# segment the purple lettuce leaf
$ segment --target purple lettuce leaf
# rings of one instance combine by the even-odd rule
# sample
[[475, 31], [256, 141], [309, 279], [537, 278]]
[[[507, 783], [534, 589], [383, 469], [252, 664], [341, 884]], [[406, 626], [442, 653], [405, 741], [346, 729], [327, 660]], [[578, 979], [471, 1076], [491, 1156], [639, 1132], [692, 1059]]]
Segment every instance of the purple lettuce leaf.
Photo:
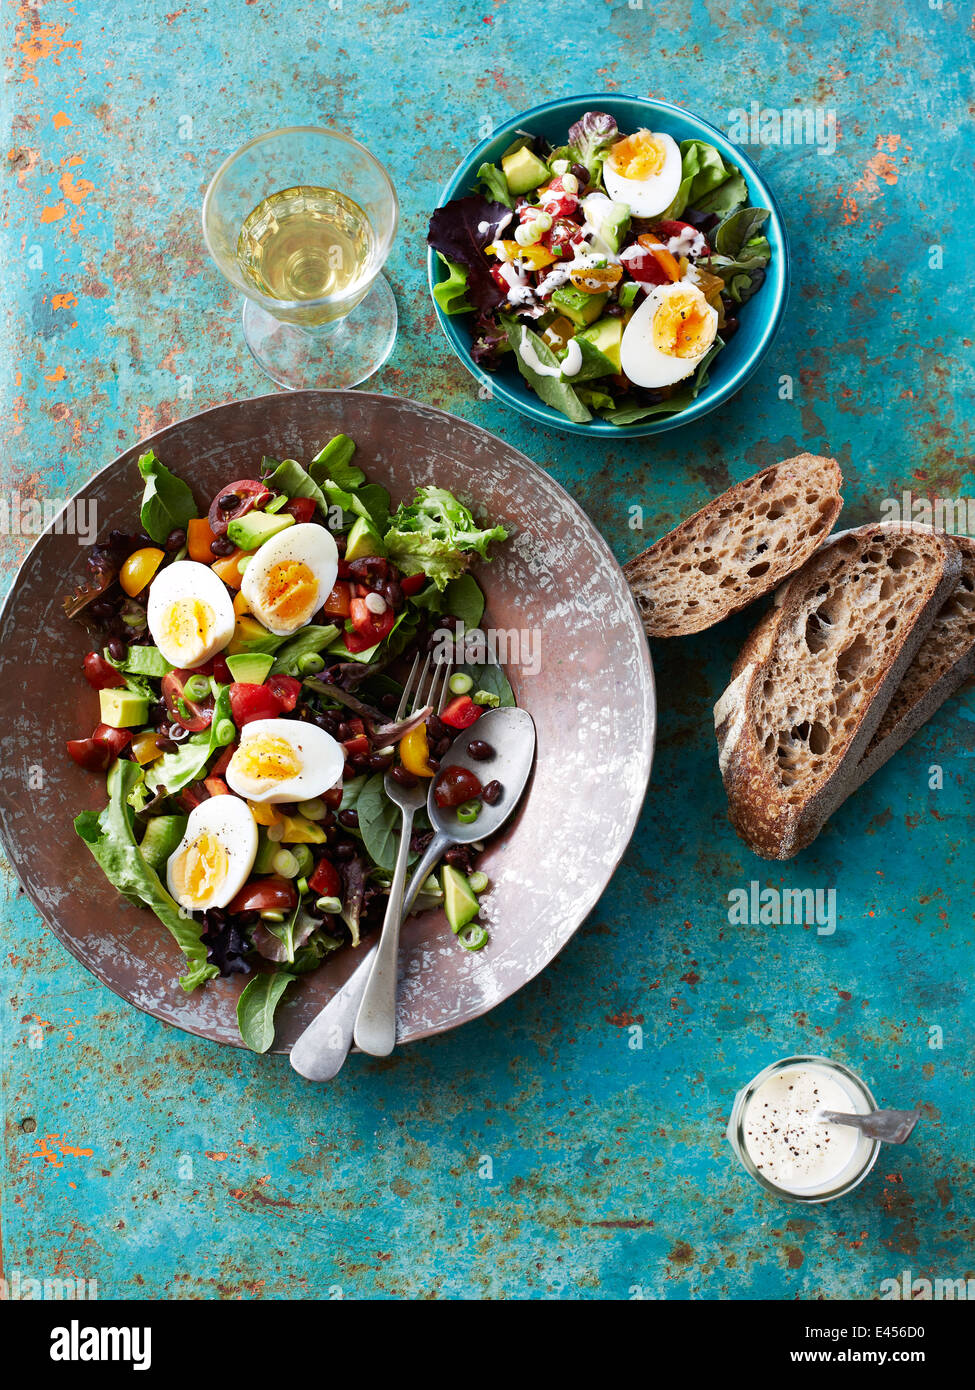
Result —
[[498, 202], [488, 200], [477, 193], [454, 200], [435, 210], [430, 220], [427, 243], [449, 260], [463, 265], [468, 270], [468, 298], [483, 313], [489, 313], [504, 301], [504, 294], [491, 275], [484, 248], [495, 239], [512, 216], [511, 210]]

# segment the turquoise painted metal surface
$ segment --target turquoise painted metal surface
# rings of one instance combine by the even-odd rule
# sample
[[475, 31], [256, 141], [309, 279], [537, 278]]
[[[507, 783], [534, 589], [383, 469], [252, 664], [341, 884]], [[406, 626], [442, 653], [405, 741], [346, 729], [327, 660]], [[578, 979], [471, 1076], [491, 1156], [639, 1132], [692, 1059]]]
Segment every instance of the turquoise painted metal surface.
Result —
[[[268, 389], [241, 343], [237, 305], [206, 260], [197, 221], [203, 186], [223, 156], [260, 128], [295, 122], [333, 122], [362, 138], [390, 168], [403, 201], [402, 229], [388, 269], [402, 312], [399, 343], [374, 387], [427, 400], [502, 433], [574, 491], [624, 560], [732, 480], [804, 448], [836, 454], [846, 475], [844, 519], [860, 523], [905, 489], [949, 498], [970, 494], [969, 249], [973, 184], [961, 137], [969, 19], [959, 5], [594, 3], [359, 3], [61, 4], [8, 4], [6, 245], [7, 293], [3, 487], [8, 496], [60, 498], [134, 438], [207, 404]], [[23, 902], [9, 872], [3, 953], [3, 1245], [6, 1277], [95, 1279], [101, 1297], [879, 1297], [884, 1278], [972, 1276], [972, 790], [975, 714], [970, 693], [949, 707], [839, 813], [812, 850], [783, 867], [753, 859], [726, 825], [709, 716], [750, 620], [742, 617], [709, 635], [656, 648], [662, 726], [650, 798], [625, 864], [587, 925], [547, 973], [488, 1018], [381, 1063], [356, 1057], [328, 1091], [307, 1089], [285, 1064], [199, 1043], [127, 1008], [82, 972]], [[543, 431], [473, 395], [471, 380], [437, 334], [424, 286], [423, 230], [435, 194], [464, 152], [498, 121], [546, 97], [602, 88], [654, 95], [688, 106], [739, 137], [771, 136], [783, 111], [810, 110], [813, 142], [752, 149], [782, 203], [795, 256], [792, 302], [783, 332], [745, 393], [694, 427], [618, 449]], [[801, 1210], [766, 1199], [736, 1166], [721, 1136], [735, 1089], [775, 1057], [802, 1050], [831, 1053], [857, 1070], [883, 1102], [923, 1107], [917, 1137], [841, 1204]], [[836, 930], [729, 922], [728, 893], [755, 880], [763, 886], [836, 889]], [[7, 535], [2, 546], [8, 576], [27, 542]], [[57, 746], [39, 752], [56, 776]]]

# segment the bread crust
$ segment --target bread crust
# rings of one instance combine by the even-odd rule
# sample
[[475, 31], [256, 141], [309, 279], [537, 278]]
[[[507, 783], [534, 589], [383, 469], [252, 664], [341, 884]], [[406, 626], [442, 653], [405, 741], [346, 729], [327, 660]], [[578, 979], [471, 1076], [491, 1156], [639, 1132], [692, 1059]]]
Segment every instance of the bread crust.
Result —
[[[737, 832], [756, 853], [767, 859], [786, 860], [811, 843], [830, 814], [856, 786], [859, 764], [897, 687], [961, 573], [961, 554], [948, 538], [900, 523], [877, 523], [832, 536], [776, 594], [774, 606], [749, 636], [733, 668], [731, 682], [714, 709], [721, 770], [729, 802], [729, 817]], [[886, 549], [888, 567], [894, 554], [914, 555], [924, 572], [919, 594], [903, 596], [892, 606], [896, 631], [875, 654], [871, 643], [853, 686], [859, 697], [844, 713], [837, 738], [822, 726], [822, 707], [802, 707], [804, 692], [782, 684], [807, 674], [814, 684], [828, 670], [835, 690], [844, 661], [863, 633], [861, 608], [844, 611], [849, 585], [857, 583], [853, 566], [869, 564], [877, 578], [888, 573], [883, 560]], [[793, 735], [805, 728], [806, 746], [799, 753], [815, 771], [807, 791], [788, 782], [789, 732], [770, 751], [767, 732], [761, 740], [756, 711], [795, 693], [796, 703], [787, 707]], [[822, 620], [817, 606], [835, 601], [847, 626], [832, 628], [833, 618]], [[827, 735], [827, 751], [813, 755], [810, 728]], [[789, 647], [788, 659], [779, 649]], [[785, 674], [775, 665], [781, 659]]]
[[829, 534], [842, 506], [842, 474], [835, 459], [803, 453], [755, 474], [715, 498], [623, 567], [649, 637], [673, 637], [703, 631], [775, 589], [787, 576], [802, 565]]

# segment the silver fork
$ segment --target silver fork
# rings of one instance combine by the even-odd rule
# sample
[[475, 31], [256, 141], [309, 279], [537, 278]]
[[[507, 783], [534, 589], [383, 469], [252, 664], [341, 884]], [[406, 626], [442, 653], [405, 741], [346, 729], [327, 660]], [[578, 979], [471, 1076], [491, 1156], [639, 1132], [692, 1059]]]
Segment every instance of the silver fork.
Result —
[[[377, 1056], [387, 1056], [395, 1045], [399, 943], [407, 865], [414, 816], [427, 802], [427, 783], [420, 780], [415, 786], [404, 786], [387, 771], [384, 780], [385, 792], [402, 812], [400, 839], [383, 927], [355, 1022], [354, 1041], [364, 1052]], [[411, 668], [396, 715], [397, 720], [429, 704], [438, 715], [442, 711], [447, 694], [451, 665], [450, 660], [434, 663], [431, 655], [427, 655], [417, 676], [420, 658], [418, 653]]]

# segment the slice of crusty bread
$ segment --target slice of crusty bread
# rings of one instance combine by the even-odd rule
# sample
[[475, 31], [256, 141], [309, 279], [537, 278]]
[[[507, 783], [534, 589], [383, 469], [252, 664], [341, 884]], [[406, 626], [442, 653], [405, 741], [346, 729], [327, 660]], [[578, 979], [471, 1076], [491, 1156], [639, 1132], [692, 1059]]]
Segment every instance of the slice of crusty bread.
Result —
[[962, 571], [954, 589], [945, 602], [890, 702], [857, 769], [856, 786], [861, 785], [900, 748], [975, 671], [975, 541], [965, 536], [953, 536], [952, 541], [961, 553]]
[[732, 673], [732, 681], [714, 708], [719, 757], [733, 826], [755, 852], [768, 859], [787, 859], [813, 841], [827, 818], [855, 786], [858, 765], [892, 696], [961, 572], [961, 554], [946, 537], [895, 523], [878, 523], [833, 536], [777, 593], [775, 605], [748, 638]]
[[723, 493], [623, 567], [650, 637], [680, 636], [703, 631], [771, 591], [804, 562], [826, 538], [842, 507], [840, 468], [834, 459], [801, 453], [759, 473]]

